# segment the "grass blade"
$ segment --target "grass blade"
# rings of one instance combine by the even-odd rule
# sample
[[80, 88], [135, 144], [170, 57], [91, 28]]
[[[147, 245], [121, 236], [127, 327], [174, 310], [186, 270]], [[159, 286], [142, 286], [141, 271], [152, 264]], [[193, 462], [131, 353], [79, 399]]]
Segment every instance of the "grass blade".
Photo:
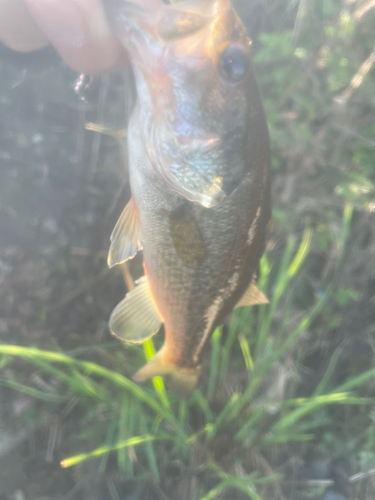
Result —
[[210, 462], [206, 465], [211, 469], [220, 477], [227, 481], [227, 486], [231, 486], [240, 490], [253, 500], [264, 500], [256, 492], [255, 487], [252, 483], [256, 476], [256, 474], [253, 474], [246, 477], [236, 475], [228, 473], [223, 470], [213, 462]]
[[319, 383], [315, 389], [313, 393], [313, 396], [318, 396], [322, 394], [326, 389], [339, 359], [342, 353], [342, 349], [336, 349], [332, 356], [328, 366], [324, 374]]
[[212, 400], [216, 385], [220, 360], [220, 349], [221, 343], [222, 327], [217, 327], [214, 332], [211, 341], [211, 358], [209, 378], [207, 392], [207, 396], [208, 402]]
[[341, 392], [335, 392], [335, 393], [309, 398], [300, 398], [293, 400], [287, 401], [286, 404], [296, 404], [300, 407], [298, 408], [279, 420], [271, 427], [270, 431], [273, 435], [271, 438], [272, 442], [280, 442], [280, 437], [276, 434], [285, 432], [293, 426], [294, 427], [298, 420], [311, 413], [322, 406], [329, 404], [372, 404], [375, 400], [372, 398], [360, 398], [352, 397], [349, 393]]
[[[121, 442], [125, 441], [129, 434], [132, 435], [135, 429], [130, 429], [129, 420], [129, 411], [133, 405], [128, 403], [130, 403], [130, 399], [127, 394], [123, 394], [121, 402], [120, 415], [118, 426], [118, 441]], [[125, 472], [127, 465], [127, 458], [126, 449], [122, 448], [118, 450], [117, 459], [118, 467], [121, 472]]]
[[227, 480], [223, 480], [216, 486], [210, 490], [207, 494], [200, 498], [200, 500], [211, 500], [215, 499], [222, 493], [227, 489], [230, 484], [231, 483]]
[[187, 436], [172, 413], [168, 411], [162, 406], [152, 397], [145, 391], [133, 382], [118, 373], [91, 362], [77, 360], [61, 353], [51, 351], [47, 351], [31, 347], [25, 347], [14, 345], [0, 345], [0, 354], [5, 354], [20, 357], [31, 361], [39, 360], [64, 364], [70, 366], [76, 366], [81, 368], [88, 374], [94, 374], [106, 378], [118, 386], [127, 390], [139, 400], [143, 402], [171, 423], [174, 428], [176, 433], [182, 438], [187, 439]]
[[373, 368], [364, 373], [352, 378], [349, 380], [345, 382], [337, 388], [336, 389], [337, 392], [344, 392], [364, 384], [366, 382], [372, 378], [375, 378], [375, 368]]
[[254, 365], [250, 350], [249, 344], [248, 344], [247, 340], [243, 334], [239, 334], [239, 341], [241, 349], [245, 362], [246, 367], [249, 372], [253, 372], [254, 368]]
[[23, 384], [17, 382], [11, 379], [0, 379], [0, 385], [6, 386], [13, 389], [17, 391], [28, 395], [34, 398], [50, 402], [58, 403], [63, 402], [69, 401], [71, 399], [69, 396], [65, 396], [41, 391], [32, 387], [27, 386]]
[[[108, 426], [106, 438], [106, 443], [105, 447], [110, 448], [114, 445], [112, 445], [114, 439], [117, 423], [115, 420], [111, 420]], [[103, 454], [98, 468], [98, 474], [102, 476], [105, 472], [109, 455], [108, 454]]]
[[205, 417], [205, 423], [208, 424], [212, 423], [213, 419], [213, 417], [211, 409], [208, 401], [199, 389], [196, 389], [193, 394], [191, 401], [192, 403], [197, 405], [201, 410], [203, 413]]
[[137, 446], [146, 442], [158, 440], [165, 441], [174, 439], [174, 437], [170, 435], [155, 435], [145, 434], [147, 435], [135, 436], [126, 440], [115, 444], [111, 446], [103, 446], [96, 449], [90, 452], [77, 455], [65, 459], [61, 462], [61, 466], [64, 468], [70, 467], [86, 460], [107, 454], [112, 451], [114, 451], [131, 446]]
[[[158, 469], [156, 456], [154, 451], [153, 444], [150, 440], [145, 443], [146, 452], [148, 463], [152, 478], [156, 483], [160, 483], [160, 477]], [[144, 432], [147, 436], [147, 424], [145, 419], [144, 414], [140, 413], [140, 426], [141, 432]]]
[[[153, 385], [156, 392], [159, 398], [163, 405], [166, 409], [170, 410], [170, 405], [162, 377], [158, 376], [152, 379]], [[151, 360], [151, 359], [155, 354], [155, 350], [154, 345], [152, 339], [149, 339], [143, 343], [143, 347], [145, 356], [147, 362]]]

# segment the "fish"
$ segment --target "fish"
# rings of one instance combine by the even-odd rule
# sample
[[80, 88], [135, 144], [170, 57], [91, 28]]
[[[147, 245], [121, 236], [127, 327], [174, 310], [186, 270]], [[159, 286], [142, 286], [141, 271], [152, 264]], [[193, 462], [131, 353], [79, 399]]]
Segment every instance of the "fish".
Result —
[[164, 323], [164, 345], [149, 362], [134, 375], [134, 381], [142, 382], [155, 376], [165, 376], [168, 386], [179, 395], [187, 398], [198, 384], [204, 349], [214, 331], [235, 307], [267, 303], [267, 297], [256, 287], [256, 271], [267, 241], [271, 218], [270, 183], [270, 147], [268, 130], [260, 94], [252, 66], [251, 42], [243, 24], [228, 0], [183, 0], [169, 6], [158, 0], [135, 0], [118, 4], [110, 13], [116, 35], [127, 51], [134, 74], [137, 98], [128, 126], [127, 140], [129, 177], [132, 196], [113, 230], [108, 258], [109, 267], [124, 263], [142, 250], [144, 275], [113, 311], [109, 320], [110, 331], [118, 338], [131, 343], [142, 343], [157, 333]]

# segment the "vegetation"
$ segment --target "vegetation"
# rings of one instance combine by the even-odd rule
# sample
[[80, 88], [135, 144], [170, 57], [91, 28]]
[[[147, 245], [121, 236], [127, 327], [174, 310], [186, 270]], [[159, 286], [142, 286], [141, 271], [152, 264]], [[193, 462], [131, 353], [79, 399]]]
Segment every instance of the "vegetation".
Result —
[[[5, 399], [23, 395], [27, 404], [18, 417], [18, 426], [37, 436], [47, 432], [48, 439], [34, 438], [64, 480], [64, 487], [83, 499], [89, 477], [100, 491], [103, 486], [110, 498], [207, 500], [212, 499], [327, 499], [330, 491], [343, 496], [334, 498], [371, 500], [375, 490], [374, 328], [375, 264], [375, 131], [374, 30], [375, 2], [334, 0], [271, 0], [251, 4], [238, 0], [236, 4], [253, 37], [254, 59], [271, 134], [274, 187], [274, 231], [259, 268], [259, 286], [270, 299], [269, 305], [238, 309], [214, 334], [204, 363], [202, 381], [190, 400], [182, 401], [166, 390], [160, 377], [141, 387], [132, 382], [129, 375], [155, 353], [151, 340], [142, 346], [123, 345], [109, 338], [105, 322], [117, 296], [123, 293], [121, 274], [108, 276], [103, 258], [97, 253], [106, 247], [112, 225], [107, 218], [97, 246], [90, 239], [92, 226], [79, 233], [61, 243], [56, 253], [48, 254], [45, 242], [38, 240], [38, 251], [32, 253], [39, 275], [53, 289], [46, 301], [30, 299], [37, 312], [27, 317], [5, 298], [12, 295], [23, 298], [19, 283], [3, 266], [20, 258], [9, 250], [24, 246], [17, 237], [12, 246], [0, 243], [0, 270], [4, 275], [0, 325], [13, 335], [0, 344], [0, 382]], [[105, 194], [104, 201], [94, 206], [104, 214], [112, 204], [118, 158], [113, 158], [114, 141], [90, 136], [90, 147], [77, 144], [84, 170], [75, 174], [77, 160], [66, 163], [48, 150], [41, 152], [39, 143], [29, 147], [51, 166], [51, 178], [84, 215], [90, 202], [82, 190], [75, 191], [74, 179]], [[0, 192], [11, 209], [23, 214], [25, 227], [43, 225], [44, 210], [30, 208], [20, 194], [27, 183], [14, 158], [5, 158], [5, 169], [0, 180], [14, 196], [7, 199], [2, 187]], [[82, 124], [92, 118], [111, 122], [118, 106], [111, 104], [119, 87], [115, 75], [113, 84], [103, 77], [99, 86], [99, 109], [86, 102], [79, 109]], [[70, 315], [83, 293], [82, 309], [97, 303], [99, 311], [88, 321], [75, 322]], [[53, 95], [36, 99], [35, 109], [43, 103], [49, 110], [67, 106]], [[34, 163], [27, 170], [30, 179], [39, 177]], [[44, 496], [55, 498], [60, 479]], [[132, 274], [140, 273], [140, 261], [131, 262]], [[38, 85], [40, 74], [31, 75], [28, 85]], [[91, 260], [83, 265], [80, 260], [84, 248]], [[90, 280], [105, 290], [97, 297]], [[24, 320], [17, 322], [6, 321], [15, 312]], [[83, 285], [75, 283], [75, 274], [83, 274]], [[107, 161], [102, 171], [98, 166], [100, 155]], [[65, 127], [77, 115], [65, 115]], [[125, 196], [117, 202], [120, 210], [125, 203]], [[15, 134], [20, 123], [10, 122]], [[24, 288], [36, 285], [29, 279]], [[55, 309], [62, 308], [57, 322]], [[155, 339], [158, 349], [163, 339]]]

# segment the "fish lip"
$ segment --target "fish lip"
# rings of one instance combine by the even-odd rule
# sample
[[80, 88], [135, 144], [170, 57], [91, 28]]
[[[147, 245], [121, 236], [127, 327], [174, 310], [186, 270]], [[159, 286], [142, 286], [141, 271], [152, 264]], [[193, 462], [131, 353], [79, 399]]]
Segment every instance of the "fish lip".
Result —
[[[192, 2], [186, 0], [177, 4], [166, 4], [161, 0], [156, 0], [150, 9], [146, 3], [154, 0], [127, 0], [121, 4], [121, 11], [116, 17], [117, 32], [120, 40], [132, 56], [136, 58], [135, 63], [139, 66], [141, 62], [138, 57], [137, 51], [146, 51], [152, 56], [147, 59], [151, 62], [156, 52], [160, 55], [164, 52], [163, 57], [167, 56], [168, 50], [166, 51], [168, 43], [168, 39], [165, 40], [160, 32], [159, 27], [160, 22], [163, 21], [169, 10], [183, 13], [196, 12], [197, 8], [203, 5], [199, 2]], [[199, 68], [204, 64], [204, 58], [188, 56], [184, 57], [186, 65], [192, 65]], [[202, 22], [192, 34], [203, 28], [208, 21], [205, 15], [202, 15]], [[188, 31], [185, 36], [181, 36], [181, 39], [188, 38], [191, 33]], [[125, 39], [120, 34], [125, 32], [126, 34]], [[144, 68], [147, 69], [147, 62]]]
[[204, 153], [208, 153], [215, 149], [219, 146], [221, 142], [221, 137], [213, 135], [209, 137], [203, 138], [199, 137], [195, 137], [175, 136], [175, 140], [177, 144], [181, 150], [184, 154], [184, 156], [188, 156], [193, 153], [199, 150]]
[[159, 17], [160, 6], [156, 9], [154, 13], [147, 10], [138, 3], [130, 1], [126, 1], [122, 3], [120, 12], [116, 15], [115, 23], [117, 34], [121, 42], [129, 53], [129, 55], [137, 58], [137, 65], [139, 65], [140, 61], [137, 55], [140, 51], [147, 51], [152, 56], [156, 46], [160, 47], [157, 37], [156, 30], [154, 33], [155, 22], [150, 20], [150, 15], [155, 15], [155, 19]]

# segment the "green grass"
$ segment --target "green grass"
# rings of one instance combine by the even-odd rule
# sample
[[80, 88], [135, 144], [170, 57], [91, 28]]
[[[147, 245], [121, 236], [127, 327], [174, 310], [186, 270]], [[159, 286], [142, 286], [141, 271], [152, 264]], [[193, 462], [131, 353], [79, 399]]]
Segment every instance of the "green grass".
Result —
[[[3, 373], [16, 357], [30, 363], [60, 383], [60, 390], [55, 393], [45, 392], [11, 378], [1, 378], [0, 383], [42, 401], [51, 412], [75, 396], [83, 412], [82, 430], [78, 440], [71, 436], [72, 442], [65, 447], [72, 452], [60, 463], [64, 467], [72, 467], [97, 458], [98, 474], [105, 472], [109, 455], [117, 455], [117, 468], [129, 481], [144, 476], [155, 483], [160, 482], [163, 472], [163, 463], [159, 460], [160, 447], [164, 447], [164, 454], [180, 457], [188, 467], [194, 450], [199, 447], [205, 467], [210, 470], [210, 483], [200, 483], [198, 500], [213, 499], [229, 488], [240, 491], [251, 499], [261, 500], [267, 485], [283, 482], [283, 475], [258, 471], [248, 464], [253, 451], [264, 452], [295, 442], [303, 443], [313, 440], [316, 432], [328, 422], [323, 408], [336, 406], [354, 406], [368, 408], [374, 404], [374, 398], [363, 396], [361, 389], [375, 377], [375, 368], [352, 376], [335, 387], [331, 387], [331, 377], [341, 353], [340, 348], [335, 352], [320, 382], [309, 397], [293, 397], [299, 382], [291, 380], [288, 391], [277, 392], [274, 370], [288, 359], [298, 359], [307, 332], [330, 302], [344, 258], [345, 249], [350, 236], [351, 206], [347, 205], [344, 210], [337, 246], [339, 250], [335, 266], [326, 289], [316, 297], [311, 307], [297, 313], [293, 304], [293, 291], [299, 279], [303, 278], [306, 262], [315, 236], [310, 228], [306, 228], [300, 242], [293, 237], [289, 238], [279, 259], [272, 254], [263, 256], [260, 266], [259, 286], [270, 297], [270, 303], [256, 308], [242, 308], [234, 311], [227, 329], [218, 328], [212, 337], [209, 369], [206, 381], [193, 394], [189, 401], [182, 401], [166, 391], [162, 378], [156, 377], [150, 385], [139, 386], [118, 372], [88, 361], [60, 352], [51, 352], [34, 347], [0, 344], [0, 366]], [[231, 448], [239, 450], [236, 461], [241, 465], [241, 474], [221, 468], [219, 459], [213, 459], [211, 450], [224, 434], [230, 436]], [[239, 372], [247, 375], [247, 382], [228, 387], [229, 372], [234, 368]], [[91, 412], [98, 406], [104, 408], [109, 418], [100, 426]], [[149, 360], [155, 352], [152, 340], [143, 345], [145, 359]], [[134, 462], [134, 453], [142, 466], [141, 473]]]

